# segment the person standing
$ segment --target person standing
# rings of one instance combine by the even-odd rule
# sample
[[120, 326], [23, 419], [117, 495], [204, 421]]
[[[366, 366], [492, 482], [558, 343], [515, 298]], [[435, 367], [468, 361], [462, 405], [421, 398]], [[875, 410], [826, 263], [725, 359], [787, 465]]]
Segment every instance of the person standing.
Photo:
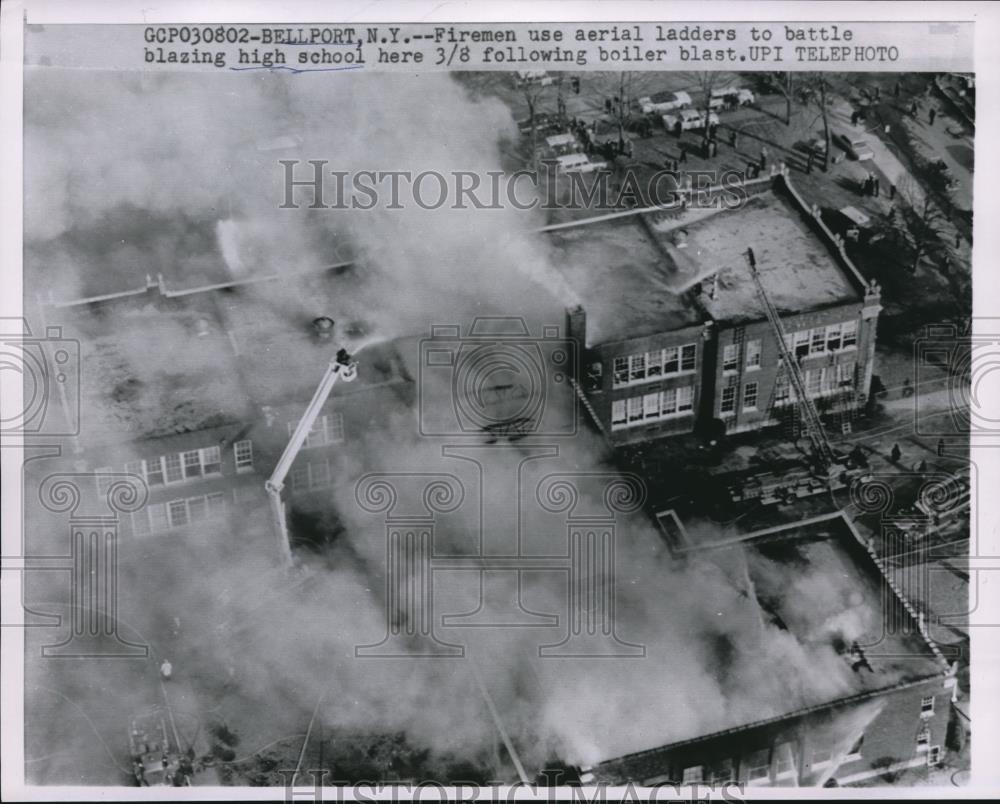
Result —
[[894, 443], [890, 453], [890, 458], [891, 462], [896, 463], [900, 460], [901, 455], [901, 451], [898, 443]]
[[680, 150], [679, 163], [686, 163], [687, 159], [687, 153], [686, 146], [683, 142], [680, 145]]
[[934, 124], [937, 112], [936, 109], [932, 107], [929, 111], [929, 124], [932, 125]]
[[814, 152], [810, 150], [807, 157], [806, 168], [806, 173], [811, 175], [813, 164], [814, 156]]
[[759, 164], [761, 171], [767, 168], [768, 149], [765, 145], [761, 150]]
[[730, 144], [734, 151], [737, 149], [738, 140], [738, 136], [737, 132], [734, 128], [730, 134]]
[[873, 191], [874, 197], [878, 198], [880, 195], [880, 179], [876, 176], [873, 180]]
[[890, 200], [894, 200], [896, 193], [896, 187], [894, 183], [891, 183], [889, 190], [889, 196]]

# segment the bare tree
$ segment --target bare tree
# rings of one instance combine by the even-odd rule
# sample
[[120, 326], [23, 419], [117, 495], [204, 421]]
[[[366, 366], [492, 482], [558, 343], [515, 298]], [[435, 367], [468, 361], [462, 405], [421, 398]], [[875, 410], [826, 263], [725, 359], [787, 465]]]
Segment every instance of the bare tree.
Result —
[[537, 123], [536, 118], [542, 101], [549, 92], [551, 85], [541, 81], [536, 81], [529, 78], [523, 79], [515, 77], [528, 110], [527, 124], [529, 128], [530, 146], [530, 158], [533, 164], [537, 158]]
[[832, 88], [825, 72], [805, 73], [801, 95], [808, 104], [817, 110], [818, 118], [822, 121], [824, 143], [822, 167], [824, 171], [828, 169], [831, 150], [831, 136], [829, 116], [829, 107], [831, 102]]
[[922, 258], [931, 251], [942, 245], [941, 238], [946, 229], [947, 220], [942, 210], [918, 184], [912, 177], [906, 176], [897, 183], [897, 193], [901, 203], [893, 207], [888, 223], [894, 233], [898, 235], [909, 248], [912, 254], [910, 271], [915, 274]]
[[787, 127], [791, 122], [793, 100], [797, 86], [795, 78], [797, 74], [790, 71], [789, 72], [777, 73], [773, 74], [773, 79], [770, 84], [781, 94], [785, 101], [786, 105], [785, 123]]

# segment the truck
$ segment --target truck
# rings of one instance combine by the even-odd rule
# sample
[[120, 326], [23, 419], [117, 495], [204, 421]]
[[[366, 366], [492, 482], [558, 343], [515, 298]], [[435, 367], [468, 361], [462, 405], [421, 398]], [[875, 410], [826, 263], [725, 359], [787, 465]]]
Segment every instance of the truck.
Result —
[[139, 786], [186, 786], [191, 784], [190, 780], [193, 772], [189, 758], [181, 753], [178, 746], [170, 740], [164, 713], [160, 708], [152, 708], [133, 717], [130, 722], [128, 736], [133, 776]]

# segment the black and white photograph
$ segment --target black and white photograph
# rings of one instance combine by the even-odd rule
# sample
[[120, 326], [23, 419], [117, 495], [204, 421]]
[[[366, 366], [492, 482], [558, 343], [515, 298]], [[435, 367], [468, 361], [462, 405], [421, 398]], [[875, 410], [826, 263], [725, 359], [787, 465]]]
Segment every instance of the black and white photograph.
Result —
[[977, 109], [995, 126], [998, 64], [981, 37], [998, 29], [986, 4], [769, 4], [625, 4], [575, 4], [306, 6], [121, 8], [89, 21], [67, 4], [26, 2], [3, 16], [5, 122], [2, 370], [4, 734], [5, 798], [348, 800], [745, 801], [789, 787], [816, 797], [992, 797], [1000, 788], [993, 737], [997, 680], [996, 510], [1000, 345], [992, 258], [991, 137], [976, 151]]

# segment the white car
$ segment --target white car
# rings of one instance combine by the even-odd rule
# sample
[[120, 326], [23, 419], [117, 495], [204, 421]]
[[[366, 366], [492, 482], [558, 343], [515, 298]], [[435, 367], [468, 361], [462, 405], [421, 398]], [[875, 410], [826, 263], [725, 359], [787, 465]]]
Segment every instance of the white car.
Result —
[[675, 131], [679, 123], [681, 130], [691, 130], [704, 128], [708, 125], [719, 125], [719, 119], [715, 112], [711, 112], [706, 116], [706, 112], [692, 109], [679, 110], [676, 114], [666, 114], [662, 116], [663, 125], [669, 131]]
[[713, 90], [711, 94], [710, 106], [714, 109], [723, 106], [748, 106], [754, 104], [756, 99], [753, 92], [747, 89], [738, 87], [727, 87]]
[[607, 162], [595, 162], [591, 161], [588, 155], [580, 153], [563, 155], [557, 158], [557, 164], [558, 172], [562, 174], [569, 173], [586, 173], [607, 168]]
[[677, 92], [658, 93], [651, 97], [645, 97], [638, 99], [643, 114], [662, 114], [689, 107], [693, 104], [688, 93], [681, 91]]
[[856, 135], [839, 132], [833, 134], [833, 141], [848, 154], [851, 158], [859, 161], [874, 160], [874, 153], [865, 139]]

